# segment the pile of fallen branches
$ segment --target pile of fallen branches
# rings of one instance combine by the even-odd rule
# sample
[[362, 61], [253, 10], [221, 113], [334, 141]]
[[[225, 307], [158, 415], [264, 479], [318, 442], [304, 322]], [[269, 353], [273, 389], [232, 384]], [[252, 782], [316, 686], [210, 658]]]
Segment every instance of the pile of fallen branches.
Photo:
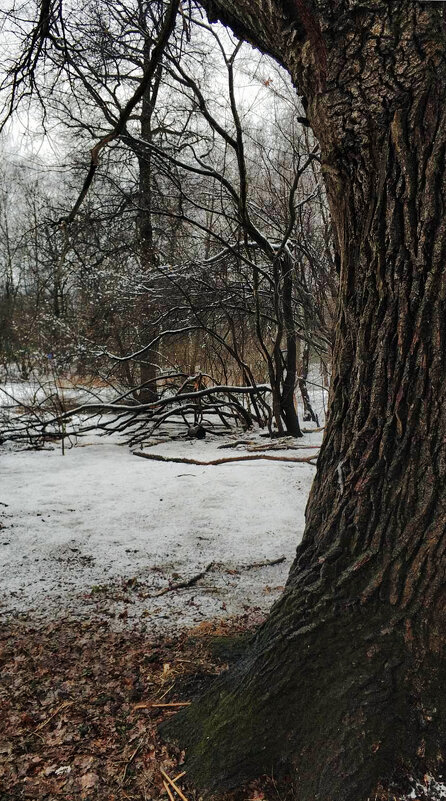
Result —
[[131, 446], [141, 445], [157, 432], [164, 430], [170, 434], [189, 433], [199, 428], [202, 432], [225, 433], [237, 427], [247, 430], [255, 424], [272, 429], [272, 411], [267, 399], [271, 387], [266, 384], [256, 384], [251, 386], [221, 385], [214, 383], [211, 377], [200, 374], [189, 376], [179, 373], [171, 373], [157, 380], [157, 396], [155, 400], [145, 403], [137, 400], [140, 387], [131, 389], [108, 400], [95, 396], [86, 403], [65, 408], [62, 402], [56, 407], [53, 395], [45, 401], [34, 404], [15, 398], [12, 394], [0, 389], [7, 402], [3, 406], [0, 442], [8, 440], [38, 447], [49, 441], [64, 440], [73, 436], [81, 437], [92, 431], [104, 434], [119, 434], [124, 436], [124, 441]]

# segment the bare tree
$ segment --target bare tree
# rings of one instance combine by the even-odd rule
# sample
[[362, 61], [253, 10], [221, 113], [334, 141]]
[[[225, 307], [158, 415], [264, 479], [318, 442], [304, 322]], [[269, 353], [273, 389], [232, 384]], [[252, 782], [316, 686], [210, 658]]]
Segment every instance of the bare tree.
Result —
[[[123, 167], [124, 180], [107, 164], [110, 190], [122, 192], [122, 205], [115, 203], [116, 211], [134, 222], [133, 267], [130, 251], [127, 282], [110, 280], [122, 296], [113, 300], [113, 313], [103, 306], [105, 328], [94, 312], [95, 334], [86, 319], [85, 342], [89, 339], [94, 353], [102, 343], [102, 375], [107, 354], [113, 354], [118, 373], [142, 402], [156, 399], [156, 369], [165, 370], [167, 360], [175, 371], [185, 372], [177, 357], [182, 336], [200, 354], [201, 369], [227, 384], [234, 365], [238, 370], [242, 384], [252, 385], [270, 379], [273, 415], [256, 412], [256, 418], [296, 436], [300, 431], [295, 405], [298, 341], [326, 352], [331, 337], [325, 297], [316, 291], [324, 273], [332, 269], [329, 247], [318, 253], [314, 242], [319, 225], [320, 183], [314, 168], [316, 149], [296, 127], [291, 137], [287, 132], [297, 103], [288, 97], [288, 119], [276, 109], [273, 122], [266, 131], [242, 126], [234, 75], [240, 47], [213, 32], [201, 19], [189, 20], [189, 48], [172, 45], [146, 85], [116, 140], [106, 133], [108, 127], [116, 131], [148, 67], [157, 39], [163, 5], [138, 2], [135, 8], [103, 2], [74, 22], [65, 21], [65, 47], [56, 46], [52, 57], [59, 70], [66, 67], [72, 91], [68, 100], [64, 85], [53, 87], [47, 103], [76, 135], [95, 134], [102, 150], [106, 141], [115, 141], [114, 154]], [[83, 189], [70, 214], [62, 216], [64, 234], [85, 278], [93, 273], [87, 262], [98, 263], [90, 248], [104, 249], [104, 233], [99, 234], [98, 218], [110, 226], [110, 216], [97, 209], [106, 196], [86, 208], [86, 192], [96, 171], [90, 167]], [[220, 56], [221, 98], [226, 86], [228, 123], [224, 127], [197, 82], [195, 65], [207, 43], [203, 36], [217, 44]], [[165, 117], [166, 100], [179, 112]], [[198, 144], [208, 147], [205, 159], [198, 155]], [[166, 259], [177, 262], [175, 268], [165, 266]], [[95, 75], [87, 75], [92, 60]], [[122, 263], [122, 244], [116, 250]], [[128, 154], [135, 154], [135, 170]], [[118, 240], [124, 228], [118, 224]], [[190, 372], [196, 372], [196, 358]]]

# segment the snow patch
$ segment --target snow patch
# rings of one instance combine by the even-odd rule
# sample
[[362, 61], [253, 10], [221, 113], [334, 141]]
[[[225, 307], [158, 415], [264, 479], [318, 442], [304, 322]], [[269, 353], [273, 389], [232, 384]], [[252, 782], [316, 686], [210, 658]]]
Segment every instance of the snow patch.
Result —
[[[232, 463], [219, 466], [203, 466], [149, 461], [135, 458], [129, 450], [114, 440], [91, 436], [62, 455], [59, 448], [42, 451], [3, 451], [1, 458], [0, 533], [0, 612], [4, 616], [32, 613], [43, 618], [63, 616], [90, 617], [107, 615], [114, 620], [136, 621], [144, 618], [152, 629], [195, 625], [202, 620], [238, 614], [254, 607], [265, 613], [282, 590], [304, 526], [304, 511], [315, 468], [308, 464], [262, 461]], [[162, 456], [190, 457], [203, 461], [246, 452], [246, 447], [221, 451], [222, 439], [210, 441], [167, 441], [151, 449]], [[208, 568], [204, 576], [191, 586], [159, 595], [160, 590], [193, 577]], [[321, 433], [312, 433], [297, 441], [298, 446], [320, 444]], [[308, 456], [313, 450], [286, 451], [284, 455]], [[269, 565], [284, 555], [284, 562]]]

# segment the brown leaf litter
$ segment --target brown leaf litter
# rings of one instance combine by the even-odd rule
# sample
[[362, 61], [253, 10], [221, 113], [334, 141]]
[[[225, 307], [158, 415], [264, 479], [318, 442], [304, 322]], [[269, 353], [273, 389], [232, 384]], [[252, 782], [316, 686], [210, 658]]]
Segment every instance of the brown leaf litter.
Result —
[[161, 798], [169, 801], [173, 793], [176, 801], [184, 795], [188, 801], [193, 801], [195, 793], [184, 788], [185, 777], [181, 767], [182, 754], [168, 749], [158, 736], [157, 729], [160, 722], [190, 702], [190, 698], [178, 696], [177, 686], [194, 687], [194, 677], [219, 673], [226, 665], [211, 655], [208, 646], [210, 638], [241, 633], [253, 626], [252, 616], [246, 615], [235, 620], [206, 623], [167, 640], [151, 639], [149, 634], [130, 630], [117, 632], [101, 621], [58, 621], [42, 624], [16, 620], [0, 628], [0, 801], [27, 799], [50, 801], [60, 797], [68, 801], [144, 801]]

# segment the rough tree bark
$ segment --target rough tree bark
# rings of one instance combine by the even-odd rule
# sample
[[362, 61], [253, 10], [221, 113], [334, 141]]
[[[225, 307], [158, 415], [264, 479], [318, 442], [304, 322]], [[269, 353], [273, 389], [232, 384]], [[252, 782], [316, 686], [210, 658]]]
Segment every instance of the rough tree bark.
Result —
[[309, 394], [307, 383], [309, 368], [309, 362], [310, 350], [308, 342], [305, 342], [303, 346], [303, 351], [300, 366], [300, 377], [298, 380], [299, 388], [301, 393], [304, 409], [303, 421], [314, 421], [318, 427], [319, 425], [319, 420], [312, 407]]
[[282, 303], [283, 319], [286, 337], [286, 366], [280, 402], [282, 414], [285, 421], [287, 433], [295, 437], [302, 436], [295, 404], [295, 397], [294, 393], [297, 373], [297, 336], [292, 304], [293, 294], [293, 266], [290, 258], [283, 254], [281, 260], [282, 286]]
[[206, 4], [210, 15], [285, 64], [305, 100], [308, 118], [321, 146], [322, 162], [341, 262], [340, 291], [329, 418], [308, 507], [306, 529], [283, 595], [247, 649], [245, 658], [198, 702], [171, 722], [166, 730], [186, 747], [189, 776], [201, 787], [222, 791], [261, 774], [286, 770], [294, 776], [298, 801], [366, 801], [380, 780], [387, 781], [395, 769], [435, 772], [444, 754], [446, 702], [445, 636], [446, 628], [446, 270], [445, 166], [446, 150], [446, 43], [437, 4], [376, 0], [214, 0]]

